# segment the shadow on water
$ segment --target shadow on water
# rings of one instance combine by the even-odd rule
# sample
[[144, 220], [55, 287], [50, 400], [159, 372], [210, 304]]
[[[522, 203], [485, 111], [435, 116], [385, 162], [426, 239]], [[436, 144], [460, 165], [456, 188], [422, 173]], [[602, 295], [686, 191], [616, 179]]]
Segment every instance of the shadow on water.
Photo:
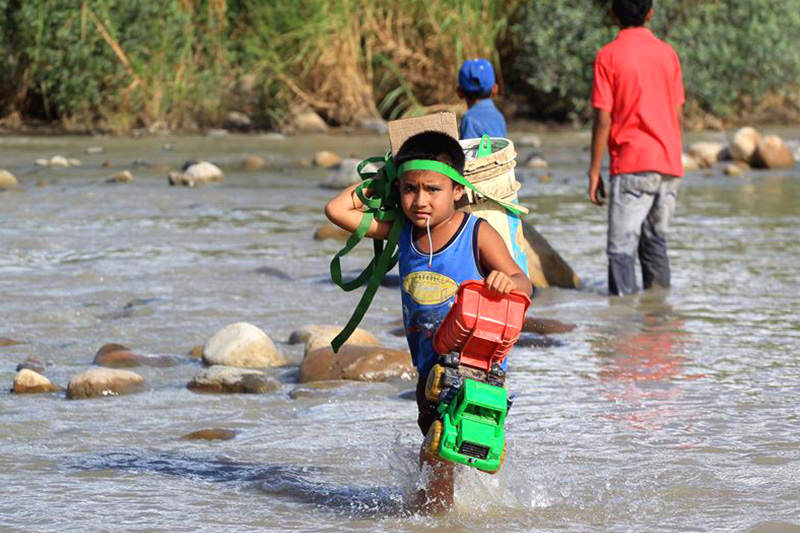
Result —
[[160, 474], [213, 483], [230, 484], [240, 487], [255, 489], [273, 496], [315, 505], [333, 512], [361, 518], [393, 516], [411, 514], [402, 487], [369, 487], [342, 485], [313, 479], [316, 475], [324, 473], [325, 469], [313, 466], [267, 465], [239, 462], [219, 457], [195, 456], [170, 452], [150, 451], [120, 451], [82, 456], [70, 462], [69, 468], [83, 471], [116, 470], [138, 473]]

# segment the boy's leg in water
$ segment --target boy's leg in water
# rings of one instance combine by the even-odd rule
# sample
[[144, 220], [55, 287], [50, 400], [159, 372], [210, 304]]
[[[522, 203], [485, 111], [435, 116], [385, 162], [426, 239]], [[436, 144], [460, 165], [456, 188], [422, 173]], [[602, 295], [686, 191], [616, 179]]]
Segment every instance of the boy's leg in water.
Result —
[[646, 173], [626, 174], [611, 176], [608, 219], [608, 237], [607, 244], [609, 292], [613, 295], [631, 294], [637, 291], [635, 264], [637, 250], [643, 223], [649, 213], [661, 180], [660, 174], [651, 172]]
[[639, 257], [642, 269], [643, 283], [645, 290], [655, 286], [663, 288], [669, 288], [671, 275], [669, 261], [667, 254], [667, 234], [670, 220], [675, 210], [679, 178], [668, 176], [663, 176], [652, 207], [642, 226], [642, 232], [639, 244]]
[[[444, 512], [452, 506], [454, 489], [454, 465], [436, 456], [432, 456], [425, 451], [424, 444], [419, 453], [419, 465], [421, 469], [427, 470], [427, 486], [418, 493], [418, 504], [421, 510], [428, 512]], [[425, 396], [425, 389], [426, 378], [419, 378], [416, 390], [416, 397], [418, 408], [418, 424], [423, 435], [427, 435], [428, 430], [438, 416], [435, 404], [427, 400]]]

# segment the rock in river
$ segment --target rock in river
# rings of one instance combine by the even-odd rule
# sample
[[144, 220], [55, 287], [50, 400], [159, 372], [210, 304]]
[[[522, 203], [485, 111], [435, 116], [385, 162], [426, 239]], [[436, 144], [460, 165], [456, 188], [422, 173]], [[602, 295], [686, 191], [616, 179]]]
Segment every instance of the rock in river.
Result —
[[782, 139], [775, 135], [768, 135], [761, 140], [753, 157], [753, 165], [759, 168], [771, 169], [792, 167], [794, 164], [794, 157], [790, 149]]
[[73, 377], [68, 384], [67, 397], [73, 399], [91, 398], [98, 396], [113, 396], [135, 392], [143, 389], [145, 382], [141, 376], [131, 371], [105, 368], [93, 368]]
[[266, 333], [254, 325], [244, 322], [239, 322], [227, 326], [218, 331], [204, 346], [203, 361], [208, 365], [219, 365], [250, 368], [263, 368], [283, 365], [287, 363], [286, 359]]
[[11, 173], [6, 170], [0, 169], [0, 190], [8, 189], [16, 187], [18, 183], [17, 179]]
[[750, 163], [758, 145], [761, 140], [761, 136], [758, 131], [751, 127], [743, 127], [736, 131], [730, 145], [730, 153], [733, 160]]
[[[318, 348], [329, 347], [331, 342], [339, 333], [343, 327], [332, 325], [307, 325], [292, 332], [287, 343], [292, 344], [305, 343], [305, 354]], [[346, 342], [347, 345], [378, 346], [380, 345], [379, 341], [369, 332], [361, 328], [356, 328]]]
[[345, 345], [335, 354], [330, 346], [316, 349], [307, 353], [300, 367], [300, 381], [304, 383], [313, 381], [328, 380], [383, 381], [395, 377], [408, 380], [416, 378], [416, 371], [412, 364], [410, 352], [402, 350], [395, 350], [377, 346]]
[[126, 368], [143, 366], [162, 367], [176, 366], [178, 363], [177, 359], [166, 355], [151, 355], [139, 354], [126, 349], [118, 350], [105, 350], [101, 349], [93, 360], [93, 364], [105, 367], [114, 368]]
[[13, 384], [13, 392], [17, 394], [30, 393], [39, 393], [56, 392], [60, 390], [59, 386], [54, 385], [50, 380], [40, 374], [29, 369], [21, 369], [15, 377]]
[[328, 223], [317, 228], [313, 236], [314, 240], [318, 240], [318, 241], [330, 239], [341, 241], [347, 241], [351, 234], [351, 233], [332, 224]]
[[317, 166], [328, 169], [339, 166], [342, 162], [342, 158], [333, 152], [325, 150], [319, 151], [314, 155], [314, 164]]
[[280, 383], [274, 379], [257, 370], [215, 365], [203, 370], [192, 379], [187, 385], [189, 389], [198, 392], [225, 393], [248, 393], [261, 394], [280, 390]]
[[181, 437], [181, 440], [232, 440], [236, 435], [236, 431], [220, 428], [211, 428], [209, 429], [204, 429], [192, 432]]

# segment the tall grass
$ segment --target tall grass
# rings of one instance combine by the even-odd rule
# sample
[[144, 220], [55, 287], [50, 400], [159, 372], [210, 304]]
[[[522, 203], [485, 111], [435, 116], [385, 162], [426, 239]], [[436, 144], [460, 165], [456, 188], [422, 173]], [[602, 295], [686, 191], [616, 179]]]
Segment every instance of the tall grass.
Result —
[[282, 101], [299, 101], [319, 112], [332, 122], [342, 124], [381, 114], [390, 118], [406, 113], [421, 112], [427, 106], [455, 101], [456, 69], [465, 57], [482, 56], [497, 59], [495, 45], [497, 36], [506, 26], [507, 15], [514, 2], [498, 0], [409, 0], [403, 1], [375, 0], [371, 2], [316, 0], [278, 1], [268, 4], [244, 0], [243, 54], [272, 89], [274, 97]]

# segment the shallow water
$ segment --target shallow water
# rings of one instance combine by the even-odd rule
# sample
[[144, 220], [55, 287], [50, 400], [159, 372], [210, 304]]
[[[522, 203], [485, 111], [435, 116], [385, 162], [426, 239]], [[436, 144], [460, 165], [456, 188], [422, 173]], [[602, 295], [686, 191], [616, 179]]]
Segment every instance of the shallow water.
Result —
[[[585, 284], [581, 291], [541, 290], [530, 314], [578, 324], [572, 333], [536, 338], [512, 352], [510, 385], [519, 396], [509, 417], [509, 461], [496, 477], [460, 471], [454, 511], [434, 518], [410, 511], [408, 496], [421, 481], [414, 464], [419, 441], [414, 403], [400, 396], [412, 383], [353, 384], [322, 397], [291, 399], [302, 347], [283, 344], [292, 330], [307, 323], [342, 323], [359, 296], [343, 293], [327, 281], [327, 264], [338, 243], [312, 241], [313, 229], [323, 221], [321, 206], [330, 193], [317, 187], [326, 172], [295, 164], [322, 148], [363, 157], [383, 151], [381, 137], [325, 136], [277, 140], [265, 137], [111, 139], [70, 137], [0, 139], [0, 165], [15, 172], [23, 190], [0, 193], [0, 335], [24, 342], [0, 348], [0, 382], [10, 389], [16, 364], [32, 354], [51, 363], [44, 373], [59, 385], [88, 367], [96, 350], [105, 342], [122, 342], [140, 352], [184, 356], [184, 364], [169, 368], [140, 368], [149, 390], [135, 395], [72, 402], [60, 395], [0, 396], [0, 530], [75, 530], [343, 530], [412, 531], [433, 529], [571, 531], [800, 531], [800, 283], [796, 274], [800, 258], [800, 168], [728, 178], [716, 172], [690, 174], [683, 184], [670, 243], [674, 288], [668, 293], [609, 299], [605, 295], [604, 212], [585, 201], [586, 133], [547, 135], [541, 151], [551, 165], [548, 170], [520, 170], [523, 201], [532, 208], [534, 224], [572, 265]], [[292, 359], [294, 365], [270, 371], [284, 383], [280, 393], [263, 395], [198, 395], [184, 387], [200, 366], [184, 355], [223, 326], [242, 319], [262, 327]], [[163, 168], [131, 166], [135, 159], [176, 167], [195, 156], [223, 164], [229, 177], [222, 183], [196, 189], [168, 188]], [[390, 334], [400, 316], [397, 289], [382, 288], [363, 325], [388, 345], [402, 348], [404, 341]], [[184, 442], [179, 436], [209, 426], [238, 430], [235, 440]], [[56, 154], [82, 158], [84, 166], [62, 170], [34, 168], [33, 160]], [[234, 166], [243, 153], [259, 154], [271, 163], [267, 170], [243, 173]], [[105, 177], [130, 167], [136, 181], [123, 185], [105, 184]], [[369, 256], [367, 246], [346, 261], [353, 270]], [[104, 146], [103, 154], [85, 155], [88, 146]], [[799, 138], [800, 130], [784, 130], [785, 137]]]

